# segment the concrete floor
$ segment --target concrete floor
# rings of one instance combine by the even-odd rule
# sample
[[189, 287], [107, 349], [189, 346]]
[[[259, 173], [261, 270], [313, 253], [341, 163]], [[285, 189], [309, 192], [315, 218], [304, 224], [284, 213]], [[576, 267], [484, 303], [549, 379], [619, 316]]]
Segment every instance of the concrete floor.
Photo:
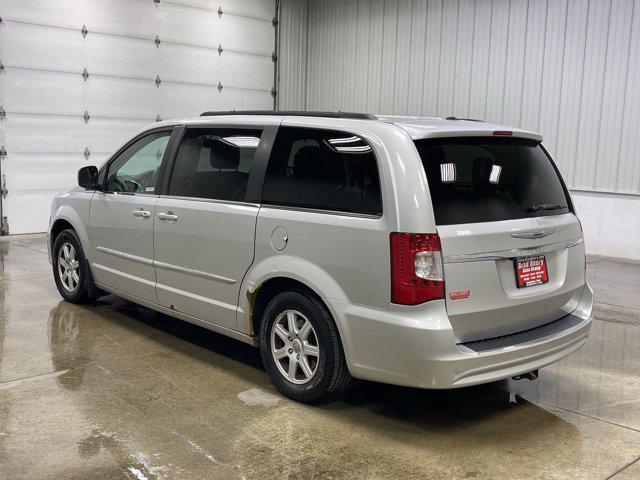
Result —
[[91, 306], [77, 306], [62, 302], [54, 286], [43, 237], [14, 237], [0, 242], [0, 479], [226, 479], [519, 478], [640, 479], [640, 264], [605, 258], [592, 258], [587, 269], [598, 301], [590, 341], [581, 351], [542, 371], [539, 381], [506, 382], [448, 392], [424, 391], [364, 383], [344, 400], [319, 407], [301, 406], [282, 397], [270, 386], [256, 349], [110, 296]]

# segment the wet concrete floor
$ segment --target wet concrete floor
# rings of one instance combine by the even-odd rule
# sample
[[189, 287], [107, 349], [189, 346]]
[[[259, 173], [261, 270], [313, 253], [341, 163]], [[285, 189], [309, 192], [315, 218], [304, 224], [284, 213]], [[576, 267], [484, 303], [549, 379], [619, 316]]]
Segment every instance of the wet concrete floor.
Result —
[[55, 289], [43, 237], [11, 237], [0, 242], [0, 479], [422, 479], [461, 478], [640, 479], [640, 264], [607, 258], [591, 258], [587, 269], [597, 300], [591, 337], [584, 348], [555, 365], [542, 369], [538, 381], [509, 381], [454, 391], [424, 391], [364, 382], [343, 400], [320, 406], [304, 406], [285, 399], [271, 387], [255, 348], [110, 296], [91, 306], [75, 306], [62, 301]]

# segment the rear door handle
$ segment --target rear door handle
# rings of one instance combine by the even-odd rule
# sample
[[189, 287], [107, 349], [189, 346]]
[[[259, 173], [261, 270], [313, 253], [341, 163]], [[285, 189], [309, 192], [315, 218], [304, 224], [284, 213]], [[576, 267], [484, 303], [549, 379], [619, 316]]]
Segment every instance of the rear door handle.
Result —
[[172, 221], [176, 221], [179, 217], [169, 210], [169, 212], [163, 213], [158, 213], [157, 216], [160, 220]]
[[150, 218], [151, 214], [149, 211], [145, 210], [140, 208], [140, 209], [135, 210], [131, 213], [135, 216], [138, 217], [146, 218]]

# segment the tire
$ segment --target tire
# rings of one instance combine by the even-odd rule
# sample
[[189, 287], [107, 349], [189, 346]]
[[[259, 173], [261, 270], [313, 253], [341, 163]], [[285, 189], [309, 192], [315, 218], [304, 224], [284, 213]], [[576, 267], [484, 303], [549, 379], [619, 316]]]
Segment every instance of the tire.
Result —
[[[58, 234], [53, 243], [52, 258], [53, 274], [57, 288], [61, 296], [67, 301], [73, 303], [84, 303], [90, 300], [90, 291], [94, 290], [92, 278], [90, 270], [80, 242], [75, 231], [71, 229], [67, 229]], [[68, 275], [64, 275], [64, 272], [72, 272]]]
[[[335, 397], [344, 392], [351, 384], [353, 380], [348, 370], [342, 346], [335, 323], [325, 306], [314, 296], [302, 290], [284, 292], [277, 295], [270, 301], [265, 310], [261, 322], [259, 343], [263, 362], [270, 378], [275, 387], [284, 395], [302, 403], [315, 403]], [[289, 335], [291, 331], [292, 319], [295, 325], [293, 335]], [[295, 366], [291, 369], [292, 360]]]

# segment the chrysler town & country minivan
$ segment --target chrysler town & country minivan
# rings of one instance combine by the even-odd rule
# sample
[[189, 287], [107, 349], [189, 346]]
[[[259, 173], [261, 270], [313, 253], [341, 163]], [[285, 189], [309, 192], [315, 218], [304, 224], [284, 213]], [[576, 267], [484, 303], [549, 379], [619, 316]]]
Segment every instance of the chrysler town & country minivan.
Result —
[[579, 349], [586, 342], [591, 322], [592, 292], [586, 281], [583, 234], [568, 191], [539, 134], [520, 129], [455, 118], [396, 117], [341, 113], [257, 111], [253, 112], [208, 112], [197, 118], [154, 123], [125, 144], [101, 168], [85, 167], [78, 172], [79, 185], [58, 195], [53, 202], [48, 242], [56, 286], [66, 301], [83, 302], [106, 292], [259, 347], [269, 378], [282, 393], [301, 402], [313, 402], [336, 395], [358, 379], [431, 389], [463, 387], [513, 377], [525, 377]]

